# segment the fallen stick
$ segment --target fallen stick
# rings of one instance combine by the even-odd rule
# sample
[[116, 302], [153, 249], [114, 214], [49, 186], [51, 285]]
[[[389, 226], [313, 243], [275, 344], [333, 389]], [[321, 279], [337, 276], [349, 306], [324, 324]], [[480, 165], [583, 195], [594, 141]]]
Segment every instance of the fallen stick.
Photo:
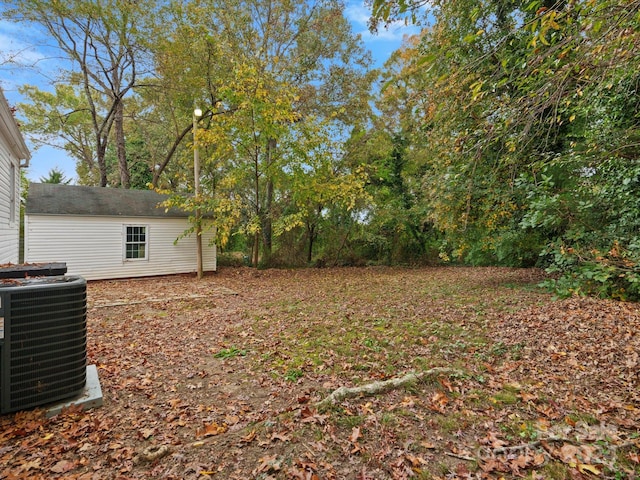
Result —
[[445, 455], [449, 456], [463, 460], [468, 461], [477, 462], [477, 459], [473, 457], [457, 454], [450, 452], [444, 452]]
[[90, 308], [95, 309], [100, 308], [104, 308], [124, 306], [129, 306], [150, 303], [160, 303], [173, 301], [186, 300], [202, 299], [209, 298], [211, 295], [190, 294], [185, 296], [171, 296], [160, 298], [150, 298], [142, 300], [124, 301], [117, 301], [113, 303], [97, 304], [92, 305]]
[[356, 387], [340, 387], [334, 391], [324, 399], [316, 403], [316, 408], [322, 408], [340, 401], [344, 399], [361, 395], [370, 396], [406, 386], [417, 382], [427, 377], [431, 377], [441, 375], [463, 374], [461, 370], [444, 367], [437, 367], [426, 371], [417, 373], [410, 373], [402, 377], [389, 379], [384, 381], [378, 381]]
[[517, 451], [531, 449], [541, 446], [541, 441], [536, 441], [525, 444], [510, 446], [499, 447], [491, 449], [491, 453], [495, 455], [503, 454], [512, 452]]
[[494, 448], [489, 451], [494, 454], [502, 454], [511, 452], [516, 451], [536, 448], [542, 446], [544, 447], [543, 442], [562, 442], [576, 444], [576, 441], [568, 438], [555, 436], [549, 436], [539, 440], [528, 443], [511, 446], [507, 446]]

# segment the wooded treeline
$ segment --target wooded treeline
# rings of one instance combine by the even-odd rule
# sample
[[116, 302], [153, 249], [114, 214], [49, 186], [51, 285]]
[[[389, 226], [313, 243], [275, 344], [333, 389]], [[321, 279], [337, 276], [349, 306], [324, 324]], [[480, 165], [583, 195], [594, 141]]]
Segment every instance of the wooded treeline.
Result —
[[[399, 19], [423, 25], [422, 33], [408, 39], [379, 72], [371, 68], [371, 58], [343, 15], [344, 7], [339, 0], [192, 0], [185, 2], [102, 0], [14, 0], [6, 3], [3, 17], [44, 28], [67, 60], [51, 91], [24, 86], [29, 101], [19, 107], [27, 132], [62, 145], [75, 160], [81, 184], [129, 188], [153, 188], [173, 193], [173, 204], [213, 214], [223, 250], [246, 252], [254, 265], [281, 266], [443, 262], [545, 267], [557, 275], [552, 283], [560, 294], [589, 293], [628, 299], [639, 298], [640, 220], [640, 142], [639, 51], [640, 1], [457, 1], [453, 2], [373, 1], [372, 30]], [[201, 196], [193, 197], [193, 107], [202, 109], [196, 141], [201, 160]]]

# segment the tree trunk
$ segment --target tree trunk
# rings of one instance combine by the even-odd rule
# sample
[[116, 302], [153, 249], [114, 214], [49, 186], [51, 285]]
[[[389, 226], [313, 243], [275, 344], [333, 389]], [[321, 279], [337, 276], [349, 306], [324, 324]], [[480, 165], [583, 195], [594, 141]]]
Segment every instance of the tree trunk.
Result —
[[181, 133], [177, 136], [169, 150], [164, 159], [154, 170], [152, 183], [154, 188], [158, 186], [160, 177], [166, 168], [173, 156], [178, 147], [185, 137], [191, 132], [193, 128], [192, 123], [189, 123], [189, 126], [183, 129]]
[[263, 262], [264, 266], [269, 267], [271, 262], [273, 226], [272, 221], [272, 217], [273, 187], [274, 189], [273, 182], [270, 178], [266, 184], [264, 216], [263, 223], [263, 244], [264, 248], [263, 253]]
[[106, 187], [108, 182], [108, 175], [105, 157], [106, 147], [106, 143], [102, 142], [98, 141], [98, 146], [96, 154], [97, 154], [97, 161], [100, 177], [100, 187]]
[[130, 174], [126, 154], [124, 127], [124, 106], [121, 100], [116, 104], [114, 123], [116, 139], [117, 154], [119, 167], [121, 188], [130, 189]]
[[263, 235], [264, 251], [263, 264], [268, 267], [271, 263], [273, 227], [273, 214], [272, 210], [274, 190], [273, 176], [271, 169], [273, 162], [273, 157], [276, 147], [276, 139], [270, 138], [267, 143], [266, 160], [266, 167], [267, 179], [265, 197], [265, 202], [263, 228]]
[[308, 242], [307, 259], [307, 263], [311, 265], [313, 251], [313, 247], [316, 234], [316, 228], [314, 223], [308, 223], [307, 226]]
[[260, 232], [256, 232], [254, 236], [254, 242], [252, 252], [252, 266], [255, 268], [259, 267], [258, 266], [259, 258]]

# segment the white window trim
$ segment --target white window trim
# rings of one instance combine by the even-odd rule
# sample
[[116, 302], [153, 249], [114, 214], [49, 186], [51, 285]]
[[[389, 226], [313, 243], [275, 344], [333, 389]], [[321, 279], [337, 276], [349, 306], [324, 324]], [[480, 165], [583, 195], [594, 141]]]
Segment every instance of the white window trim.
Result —
[[[123, 224], [122, 235], [122, 256], [123, 262], [144, 262], [149, 261], [149, 240], [150, 228], [148, 224]], [[145, 257], [141, 258], [126, 258], [127, 236], [127, 229], [131, 227], [141, 227], [145, 229]]]

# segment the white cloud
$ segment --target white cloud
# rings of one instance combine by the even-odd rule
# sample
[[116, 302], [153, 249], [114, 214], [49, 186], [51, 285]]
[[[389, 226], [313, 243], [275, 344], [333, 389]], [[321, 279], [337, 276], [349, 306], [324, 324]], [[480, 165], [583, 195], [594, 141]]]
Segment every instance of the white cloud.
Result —
[[344, 12], [345, 16], [351, 23], [356, 34], [360, 34], [362, 38], [366, 43], [373, 42], [391, 42], [396, 44], [395, 47], [399, 46], [405, 36], [415, 34], [419, 32], [419, 28], [411, 25], [407, 25], [402, 21], [396, 21], [386, 27], [382, 26], [379, 28], [377, 33], [371, 33], [368, 28], [368, 22], [371, 15], [371, 10], [361, 1], [356, 1], [348, 4]]
[[346, 8], [344, 13], [346, 18], [354, 25], [366, 28], [368, 20], [370, 17], [370, 10], [361, 2], [349, 3]]
[[0, 43], [3, 47], [0, 53], [0, 65], [7, 63], [23, 66], [34, 65], [46, 58], [33, 43], [29, 43], [25, 40], [24, 29], [19, 28], [16, 24], [5, 21], [0, 21]]
[[419, 27], [409, 25], [405, 25], [404, 21], [395, 22], [387, 26], [380, 26], [377, 33], [371, 33], [368, 28], [368, 24], [371, 14], [370, 7], [366, 6], [363, 0], [351, 0], [346, 6], [344, 13], [345, 17], [350, 23], [354, 32], [360, 35], [365, 45], [372, 53], [375, 66], [381, 67], [391, 55], [396, 50], [401, 47], [404, 37], [419, 33]]

